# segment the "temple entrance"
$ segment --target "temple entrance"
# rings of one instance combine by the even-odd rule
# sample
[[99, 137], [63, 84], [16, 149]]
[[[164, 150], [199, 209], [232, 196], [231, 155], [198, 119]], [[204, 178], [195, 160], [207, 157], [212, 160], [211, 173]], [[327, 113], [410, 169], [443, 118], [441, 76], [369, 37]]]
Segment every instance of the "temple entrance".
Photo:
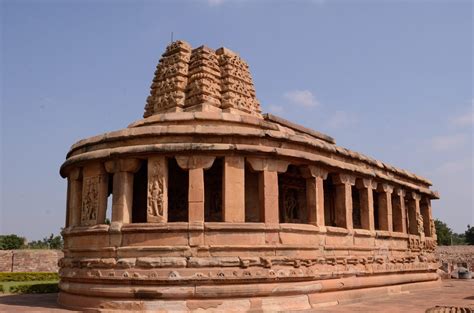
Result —
[[168, 162], [168, 222], [188, 222], [188, 202], [189, 174], [187, 170], [184, 170], [179, 167], [175, 158], [169, 158], [167, 164]]
[[213, 164], [209, 169], [204, 171], [204, 192], [205, 222], [223, 222], [222, 205], [222, 186], [223, 166], [223, 162], [222, 158], [216, 158]]
[[132, 223], [147, 223], [147, 195], [148, 173], [148, 160], [143, 160], [139, 169], [134, 175], [133, 186], [132, 216]]
[[302, 175], [299, 168], [293, 165], [289, 165], [288, 170], [284, 173], [278, 174], [279, 198], [279, 215], [280, 223], [308, 223], [308, 218], [306, 202], [306, 180]]
[[261, 212], [259, 194], [259, 173], [252, 170], [250, 166], [246, 163], [245, 168], [245, 222], [263, 222], [263, 215]]

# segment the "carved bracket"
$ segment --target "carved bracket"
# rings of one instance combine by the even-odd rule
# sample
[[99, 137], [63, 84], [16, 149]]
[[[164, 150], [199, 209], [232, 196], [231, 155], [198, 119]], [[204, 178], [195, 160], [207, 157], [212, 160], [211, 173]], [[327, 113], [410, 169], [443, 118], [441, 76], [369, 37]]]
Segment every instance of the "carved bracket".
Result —
[[280, 160], [276, 160], [263, 158], [247, 158], [247, 160], [251, 167], [254, 171], [270, 171], [275, 172], [282, 173], [286, 172], [289, 164], [289, 162]]
[[179, 166], [180, 167], [185, 170], [202, 168], [205, 169], [209, 169], [213, 164], [214, 163], [215, 157], [209, 156], [175, 156], [176, 160]]

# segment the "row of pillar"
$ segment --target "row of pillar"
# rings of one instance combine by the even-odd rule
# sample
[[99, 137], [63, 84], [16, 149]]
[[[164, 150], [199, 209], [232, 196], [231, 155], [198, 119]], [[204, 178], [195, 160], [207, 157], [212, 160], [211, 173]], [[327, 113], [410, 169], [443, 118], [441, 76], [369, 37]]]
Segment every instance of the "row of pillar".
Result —
[[[357, 188], [360, 197], [360, 227], [371, 231], [375, 230], [374, 215], [374, 200], [378, 203], [378, 223], [381, 230], [432, 236], [432, 221], [429, 200], [420, 205], [421, 198], [419, 194], [394, 187], [384, 183], [379, 184], [370, 179], [360, 179], [348, 174], [331, 174], [332, 181], [335, 186], [335, 197], [334, 205], [336, 226], [353, 230], [353, 209], [352, 188]], [[107, 204], [109, 174], [113, 177], [112, 222], [131, 223], [132, 219], [133, 185], [134, 173], [140, 168], [141, 162], [137, 159], [118, 159], [105, 162], [104, 164], [96, 163], [70, 171], [68, 178], [67, 226], [104, 224]], [[245, 222], [245, 161], [255, 171], [259, 173], [259, 197], [261, 221], [267, 224], [279, 224], [279, 203], [278, 174], [286, 172], [289, 162], [278, 160], [229, 156], [223, 158], [222, 205], [224, 222]], [[216, 157], [206, 156], [177, 156], [176, 160], [180, 168], [188, 171], [188, 218], [190, 223], [204, 223], [204, 171], [212, 166]], [[166, 156], [148, 158], [147, 207], [147, 222], [167, 222], [168, 218], [167, 190], [168, 182], [168, 168]], [[328, 177], [328, 170], [315, 166], [307, 166], [302, 173], [306, 181], [306, 190], [308, 223], [321, 227], [325, 226], [324, 182]], [[378, 199], [373, 199], [374, 189]]]

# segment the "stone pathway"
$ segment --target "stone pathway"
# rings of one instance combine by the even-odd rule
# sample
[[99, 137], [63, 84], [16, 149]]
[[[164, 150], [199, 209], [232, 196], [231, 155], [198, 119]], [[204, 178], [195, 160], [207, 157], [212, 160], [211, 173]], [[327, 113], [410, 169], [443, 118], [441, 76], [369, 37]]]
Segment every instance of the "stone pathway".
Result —
[[[474, 307], [474, 279], [469, 280], [445, 280], [441, 288], [423, 290], [407, 293], [353, 303], [350, 303], [304, 311], [304, 313], [315, 312], [337, 313], [338, 312], [377, 312], [400, 313], [424, 313], [427, 309], [436, 305], [446, 305], [470, 307]], [[0, 296], [0, 312], [74, 312], [62, 309], [56, 303], [57, 294], [41, 294], [39, 295], [4, 295]]]

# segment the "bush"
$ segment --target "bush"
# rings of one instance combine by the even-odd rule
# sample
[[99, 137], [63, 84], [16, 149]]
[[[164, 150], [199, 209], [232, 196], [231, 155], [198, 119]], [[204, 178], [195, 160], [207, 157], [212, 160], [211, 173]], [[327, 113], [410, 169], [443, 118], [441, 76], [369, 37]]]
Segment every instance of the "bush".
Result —
[[21, 237], [18, 236], [14, 234], [9, 234], [11, 235], [1, 235], [0, 238], [0, 250], [13, 250], [22, 248], [24, 246], [25, 238]]
[[46, 281], [59, 280], [59, 276], [58, 273], [44, 272], [12, 272], [14, 273], [6, 272], [0, 272], [0, 282], [11, 282], [11, 281], [15, 282], [28, 281]]
[[3, 293], [4, 291], [3, 286], [4, 285], [0, 284], [0, 293]]
[[59, 290], [58, 283], [39, 283], [35, 284], [22, 284], [11, 286], [9, 290], [11, 294], [12, 293], [55, 293], [59, 292]]

